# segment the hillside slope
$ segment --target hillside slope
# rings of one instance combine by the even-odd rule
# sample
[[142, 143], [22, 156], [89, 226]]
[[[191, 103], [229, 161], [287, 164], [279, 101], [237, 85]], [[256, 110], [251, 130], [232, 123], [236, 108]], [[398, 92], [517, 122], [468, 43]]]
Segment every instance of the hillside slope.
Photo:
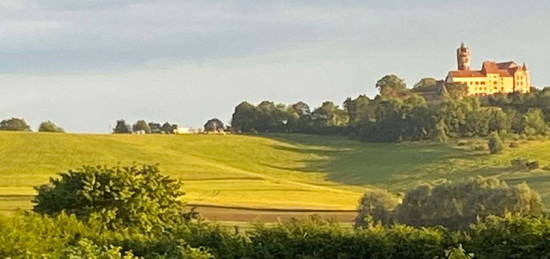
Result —
[[28, 208], [34, 191], [32, 187], [45, 183], [58, 172], [86, 165], [107, 164], [158, 163], [163, 173], [184, 180], [187, 201], [194, 204], [202, 204], [270, 208], [353, 209], [362, 193], [368, 188], [379, 187], [388, 188], [394, 191], [403, 191], [421, 182], [437, 181], [442, 178], [456, 179], [478, 174], [487, 175], [499, 174], [513, 182], [526, 181], [542, 193], [546, 201], [550, 202], [550, 172], [542, 170], [526, 173], [515, 173], [509, 169], [509, 160], [516, 157], [538, 159], [543, 166], [550, 162], [550, 142], [536, 142], [522, 143], [519, 148], [509, 150], [499, 156], [488, 156], [486, 152], [455, 148], [451, 145], [427, 143], [376, 144], [358, 142], [339, 137], [300, 135], [278, 135], [256, 136], [232, 135], [104, 135], [28, 133], [0, 132], [0, 210], [9, 211], [19, 207]]

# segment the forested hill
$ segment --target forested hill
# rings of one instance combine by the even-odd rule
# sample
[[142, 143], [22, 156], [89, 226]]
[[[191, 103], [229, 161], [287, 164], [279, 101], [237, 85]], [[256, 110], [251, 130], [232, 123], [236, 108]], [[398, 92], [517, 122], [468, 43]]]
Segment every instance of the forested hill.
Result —
[[311, 110], [310, 106], [303, 102], [287, 105], [264, 101], [256, 105], [244, 102], [235, 107], [231, 125], [233, 130], [239, 132], [258, 132], [271, 133], [276, 132], [305, 133], [354, 136], [369, 142], [391, 142], [424, 140], [429, 139], [444, 142], [449, 138], [458, 137], [486, 137], [492, 132], [498, 132], [501, 136], [512, 135], [539, 136], [548, 134], [550, 119], [550, 88], [538, 89], [533, 88], [531, 93], [524, 94], [520, 93], [500, 94], [484, 97], [487, 101], [482, 104], [479, 97], [467, 97], [465, 85], [447, 85], [441, 94], [440, 101], [428, 105], [420, 93], [431, 91], [438, 87], [435, 80], [423, 79], [411, 89], [407, 88], [403, 80], [394, 75], [388, 75], [379, 80], [376, 86], [381, 93], [372, 99], [364, 95], [346, 99], [341, 107], [330, 101], [323, 102], [321, 106]]

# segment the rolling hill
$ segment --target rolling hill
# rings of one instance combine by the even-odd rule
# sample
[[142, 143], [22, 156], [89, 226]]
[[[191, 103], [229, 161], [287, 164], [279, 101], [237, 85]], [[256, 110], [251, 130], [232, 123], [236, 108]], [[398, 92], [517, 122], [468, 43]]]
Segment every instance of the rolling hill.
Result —
[[75, 169], [83, 165], [108, 165], [140, 163], [158, 163], [162, 173], [184, 180], [187, 201], [192, 204], [217, 205], [258, 208], [301, 209], [354, 209], [359, 198], [366, 189], [382, 187], [395, 191], [403, 191], [422, 182], [439, 181], [443, 178], [458, 179], [475, 175], [500, 175], [512, 183], [527, 182], [541, 193], [546, 203], [550, 205], [550, 172], [540, 169], [529, 172], [516, 172], [510, 168], [510, 160], [519, 157], [538, 160], [542, 166], [550, 165], [550, 141], [525, 141], [520, 143], [519, 148], [511, 149], [500, 155], [489, 155], [483, 150], [477, 152], [475, 146], [483, 145], [483, 140], [459, 140], [463, 143], [440, 144], [427, 142], [391, 144], [365, 143], [340, 137], [280, 134], [255, 136], [239, 135], [112, 135], [0, 132], [0, 211], [6, 213], [18, 208], [29, 208], [34, 191], [33, 187], [45, 183], [58, 172]]

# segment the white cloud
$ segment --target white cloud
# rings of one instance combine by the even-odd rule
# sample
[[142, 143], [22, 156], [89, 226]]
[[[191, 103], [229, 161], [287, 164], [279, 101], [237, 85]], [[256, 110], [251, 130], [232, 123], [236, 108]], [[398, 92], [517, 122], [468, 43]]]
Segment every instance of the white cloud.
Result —
[[[36, 124], [43, 120], [51, 119], [72, 131], [106, 131], [109, 124], [122, 117], [129, 119], [167, 120], [196, 126], [213, 116], [229, 119], [233, 106], [245, 99], [255, 102], [267, 99], [283, 102], [293, 102], [302, 99], [315, 106], [328, 99], [340, 103], [345, 97], [365, 93], [374, 94], [374, 81], [385, 74], [394, 73], [401, 75], [411, 85], [424, 76], [444, 77], [446, 71], [454, 66], [454, 48], [463, 40], [472, 46], [474, 63], [480, 64], [483, 59], [515, 59], [528, 62], [536, 85], [549, 81], [547, 58], [550, 54], [547, 29], [550, 25], [548, 1], [532, 1], [532, 5], [496, 5], [488, 12], [468, 8], [473, 3], [487, 5], [491, 3], [468, 0], [458, 3], [433, 0], [402, 1], [265, 1], [97, 0], [0, 0], [0, 117], [22, 116]], [[501, 16], [517, 9], [530, 15]]]
[[30, 1], [28, 0], [0, 0], [0, 11], [5, 10], [13, 11], [16, 10], [20, 10], [29, 6], [30, 5]]

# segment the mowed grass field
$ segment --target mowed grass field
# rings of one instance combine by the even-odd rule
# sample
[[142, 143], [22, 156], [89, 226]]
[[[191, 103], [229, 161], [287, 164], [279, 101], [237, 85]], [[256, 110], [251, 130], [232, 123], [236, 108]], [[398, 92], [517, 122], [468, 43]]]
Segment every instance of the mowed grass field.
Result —
[[423, 182], [437, 182], [444, 178], [458, 179], [476, 175], [499, 175], [512, 183], [527, 182], [541, 193], [546, 203], [550, 205], [550, 172], [542, 169], [529, 172], [516, 172], [510, 168], [510, 160], [519, 157], [538, 160], [543, 168], [550, 163], [550, 141], [522, 141], [519, 148], [511, 149], [500, 155], [488, 155], [486, 151], [474, 151], [469, 144], [458, 147], [456, 143], [442, 144], [426, 142], [391, 144], [365, 143], [340, 137], [280, 134], [255, 136], [239, 135], [110, 135], [0, 132], [0, 213], [9, 213], [18, 208], [30, 208], [35, 186], [47, 183], [56, 173], [78, 168], [83, 165], [128, 165], [134, 163], [157, 163], [163, 173], [184, 180], [186, 193], [185, 200], [192, 204], [217, 205], [255, 208], [351, 210], [355, 208], [362, 193], [371, 188], [386, 188], [400, 193]]

